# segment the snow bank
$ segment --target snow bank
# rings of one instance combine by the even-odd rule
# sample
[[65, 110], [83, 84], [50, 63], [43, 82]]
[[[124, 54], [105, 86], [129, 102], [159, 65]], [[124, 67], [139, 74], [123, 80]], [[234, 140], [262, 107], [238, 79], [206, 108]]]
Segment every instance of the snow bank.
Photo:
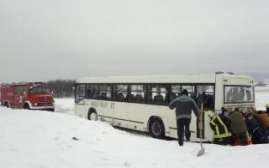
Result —
[[[145, 135], [127, 132], [116, 129], [105, 123], [97, 121], [90, 121], [71, 115], [64, 115], [65, 111], [73, 111], [74, 102], [69, 99], [56, 99], [56, 112], [17, 110], [8, 109], [4, 107], [0, 107], [0, 168], [87, 168], [91, 167], [96, 168], [112, 167], [117, 168], [124, 168], [128, 167], [133, 168], [176, 168], [180, 167], [205, 168], [228, 168], [250, 167], [261, 168], [268, 167], [269, 153], [269, 145], [231, 146], [222, 146], [211, 144], [204, 144], [206, 151], [204, 155], [200, 157], [196, 156], [201, 146], [197, 143], [185, 143], [183, 147], [179, 147], [176, 140], [162, 140], [154, 139]], [[262, 99], [269, 96], [264, 96]]]
[[55, 111], [60, 113], [71, 114], [69, 115], [74, 115], [74, 98], [55, 98]]

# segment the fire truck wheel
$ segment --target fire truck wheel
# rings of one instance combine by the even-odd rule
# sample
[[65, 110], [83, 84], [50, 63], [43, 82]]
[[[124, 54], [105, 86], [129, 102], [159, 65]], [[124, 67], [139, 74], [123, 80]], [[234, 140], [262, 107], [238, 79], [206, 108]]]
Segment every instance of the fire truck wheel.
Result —
[[30, 109], [29, 105], [27, 104], [25, 104], [24, 107], [24, 109]]
[[11, 108], [9, 103], [7, 102], [5, 102], [5, 107], [10, 108]]

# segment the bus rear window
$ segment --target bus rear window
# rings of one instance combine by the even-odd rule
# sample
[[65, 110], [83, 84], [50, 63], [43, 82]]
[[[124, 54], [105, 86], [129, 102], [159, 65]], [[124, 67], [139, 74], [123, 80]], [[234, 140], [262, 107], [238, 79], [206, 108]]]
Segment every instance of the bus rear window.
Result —
[[224, 89], [224, 97], [225, 103], [245, 103], [254, 102], [254, 92], [253, 87], [243, 86], [225, 86]]

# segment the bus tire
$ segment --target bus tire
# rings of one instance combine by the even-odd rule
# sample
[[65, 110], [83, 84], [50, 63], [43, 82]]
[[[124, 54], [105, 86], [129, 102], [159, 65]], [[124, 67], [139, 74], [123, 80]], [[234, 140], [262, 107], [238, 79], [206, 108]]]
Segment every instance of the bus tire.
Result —
[[150, 135], [154, 138], [163, 139], [165, 136], [165, 130], [163, 122], [159, 119], [158, 118], [154, 118], [150, 120], [149, 127], [149, 131]]
[[96, 120], [98, 120], [98, 116], [96, 112], [97, 111], [94, 111], [90, 110], [88, 114], [88, 120], [98, 121]]

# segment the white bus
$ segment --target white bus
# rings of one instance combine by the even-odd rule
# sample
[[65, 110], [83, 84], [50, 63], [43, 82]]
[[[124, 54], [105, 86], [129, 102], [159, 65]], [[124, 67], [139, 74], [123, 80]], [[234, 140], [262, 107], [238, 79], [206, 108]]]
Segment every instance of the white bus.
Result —
[[[143, 76], [121, 77], [95, 77], [78, 79], [75, 84], [75, 114], [81, 117], [91, 120], [99, 120], [107, 122], [114, 126], [141, 131], [148, 132], [152, 137], [159, 138], [170, 137], [177, 138], [177, 129], [175, 115], [175, 111], [169, 109], [168, 105], [175, 97], [180, 96], [182, 89], [187, 89], [189, 94], [197, 103], [201, 108], [201, 97], [204, 97], [203, 104], [205, 112], [203, 118], [204, 123], [203, 136], [203, 141], [212, 141], [213, 133], [209, 125], [209, 118], [208, 114], [214, 112], [220, 113], [221, 106], [231, 110], [235, 108], [243, 109], [247, 107], [254, 107], [255, 103], [253, 81], [251, 77], [246, 76], [222, 73], [215, 74], [176, 75], [170, 76]], [[197, 141], [200, 137], [198, 127], [197, 120], [193, 113], [192, 121], [190, 126], [191, 132], [191, 141]]]

